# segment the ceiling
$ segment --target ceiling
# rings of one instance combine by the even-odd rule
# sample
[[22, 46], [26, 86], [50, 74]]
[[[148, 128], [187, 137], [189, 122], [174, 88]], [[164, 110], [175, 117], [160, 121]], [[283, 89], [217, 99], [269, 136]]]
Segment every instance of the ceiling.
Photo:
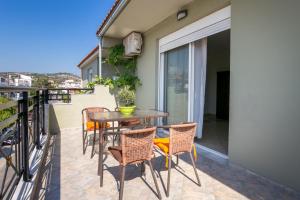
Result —
[[131, 0], [109, 28], [108, 29], [105, 34], [105, 36], [117, 38], [123, 38], [127, 35], [133, 31], [145, 32], [157, 24], [178, 11], [185, 5], [193, 1], [194, 0]]

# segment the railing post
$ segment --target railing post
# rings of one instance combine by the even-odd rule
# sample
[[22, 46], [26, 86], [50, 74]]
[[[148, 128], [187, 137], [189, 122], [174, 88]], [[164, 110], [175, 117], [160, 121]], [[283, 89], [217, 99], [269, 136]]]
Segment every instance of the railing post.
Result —
[[22, 148], [21, 143], [23, 144], [22, 139], [21, 132], [22, 134], [21, 125], [22, 119], [22, 115], [20, 114], [22, 111], [22, 100], [18, 100], [17, 109], [18, 118], [16, 122], [17, 122], [17, 134], [18, 132], [17, 137], [18, 137], [17, 140], [19, 145], [17, 149], [18, 159], [17, 159], [19, 175], [20, 178], [23, 172], [23, 160], [20, 159], [22, 159], [21, 152], [24, 152], [20, 150], [22, 149], [20, 148]]
[[36, 147], [37, 149], [41, 149], [40, 136], [40, 97], [39, 90], [37, 90], [36, 93], [36, 106], [35, 104], [36, 110], [35, 108], [36, 115], [36, 119], [35, 117], [36, 123], [35, 121], [36, 126], [35, 135], [35, 141]]
[[45, 95], [44, 104], [48, 104], [49, 98], [49, 91], [47, 88], [45, 91]]
[[46, 90], [42, 90], [42, 95], [43, 99], [42, 108], [43, 113], [42, 118], [42, 134], [44, 135], [46, 134], [45, 127], [45, 117], [46, 119], [45, 112], [45, 107], [46, 101], [48, 104], [48, 100], [46, 100]]
[[67, 93], [67, 103], [70, 103], [70, 90], [68, 88]]
[[23, 155], [24, 153], [23, 159], [24, 169], [23, 180], [26, 181], [26, 182], [31, 180], [31, 177], [29, 169], [29, 147], [28, 128], [28, 92], [26, 91], [24, 92], [22, 92], [23, 100], [22, 106], [23, 118], [23, 122], [22, 120], [23, 126]]

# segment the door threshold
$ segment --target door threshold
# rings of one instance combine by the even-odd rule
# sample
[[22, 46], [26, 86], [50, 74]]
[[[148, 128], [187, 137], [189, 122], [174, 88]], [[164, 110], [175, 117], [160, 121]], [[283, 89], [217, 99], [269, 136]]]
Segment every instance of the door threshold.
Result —
[[226, 155], [224, 154], [209, 148], [199, 144], [195, 143], [194, 143], [197, 149], [198, 149], [206, 154], [207, 156], [208, 157], [218, 161], [224, 162], [228, 162], [229, 158], [228, 155]]
[[[225, 162], [227, 163], [229, 159], [228, 155], [224, 154], [209, 148], [199, 144], [195, 142], [194, 143], [197, 149], [201, 150], [197, 152], [202, 152], [206, 154], [207, 156], [208, 157], [218, 161]], [[169, 133], [169, 131], [163, 129], [159, 129], [157, 132], [157, 135], [160, 137], [168, 137]]]

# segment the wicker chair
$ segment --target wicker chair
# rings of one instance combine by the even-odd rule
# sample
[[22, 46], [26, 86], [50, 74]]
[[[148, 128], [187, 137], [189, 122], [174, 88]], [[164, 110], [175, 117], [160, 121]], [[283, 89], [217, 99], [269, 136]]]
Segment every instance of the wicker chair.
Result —
[[121, 200], [123, 197], [123, 193], [125, 173], [125, 167], [130, 164], [137, 164], [141, 163], [143, 167], [144, 161], [147, 161], [150, 167], [151, 173], [154, 180], [155, 185], [157, 192], [158, 198], [161, 199], [161, 195], [158, 186], [156, 178], [154, 174], [153, 167], [151, 161], [153, 154], [153, 139], [155, 135], [156, 129], [155, 127], [153, 128], [149, 128], [134, 130], [129, 130], [121, 132], [121, 145], [117, 146], [109, 147], [108, 149], [116, 160], [120, 163], [121, 170], [120, 183], [119, 199]]
[[154, 139], [154, 143], [156, 147], [157, 147], [165, 153], [167, 163], [168, 167], [167, 193], [167, 197], [169, 197], [170, 185], [170, 177], [172, 160], [172, 156], [175, 155], [177, 158], [177, 165], [178, 163], [178, 159], [179, 155], [185, 153], [189, 153], [192, 163], [197, 180], [199, 186], [201, 186], [200, 180], [196, 169], [195, 162], [194, 160], [191, 152], [194, 147], [194, 152], [196, 157], [196, 153], [195, 148], [193, 142], [195, 135], [197, 123], [187, 123], [183, 124], [182, 124], [166, 126], [158, 127], [161, 128], [165, 128], [169, 129], [169, 138], [158, 138]]
[[[83, 148], [83, 154], [85, 154], [86, 149], [88, 145], [87, 144], [87, 136], [89, 131], [94, 131], [95, 126], [95, 123], [89, 119], [89, 113], [96, 112], [109, 112], [110, 110], [104, 107], [87, 107], [89, 108], [84, 108], [82, 111], [82, 130]], [[94, 132], [93, 139], [92, 150], [91, 154], [91, 158], [93, 157], [94, 153], [96, 137], [96, 133]], [[96, 125], [96, 129], [99, 129], [99, 124], [97, 123]], [[105, 124], [106, 127], [109, 127], [109, 123]]]

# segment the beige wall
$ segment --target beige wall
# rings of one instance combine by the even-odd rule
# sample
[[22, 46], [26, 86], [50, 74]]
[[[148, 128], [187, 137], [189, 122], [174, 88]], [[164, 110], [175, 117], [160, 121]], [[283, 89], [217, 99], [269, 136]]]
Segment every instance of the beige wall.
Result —
[[122, 44], [122, 39], [113, 38], [107, 37], [103, 37], [102, 42], [102, 48], [109, 48], [118, 44]]
[[49, 129], [51, 133], [57, 133], [60, 129], [64, 128], [81, 127], [82, 125], [81, 120], [82, 120], [81, 116], [81, 112], [83, 108], [96, 106], [101, 107], [105, 107], [113, 111], [116, 107], [115, 96], [109, 91], [109, 88], [102, 86], [96, 86], [93, 94], [77, 94], [71, 96], [71, 103], [58, 103], [50, 104], [49, 109]]
[[[231, 58], [230, 119], [229, 142], [229, 157], [232, 161], [278, 182], [300, 190], [300, 159], [297, 153], [300, 152], [300, 133], [298, 124], [300, 119], [300, 77], [300, 58], [299, 54], [300, 50], [300, 29], [298, 25], [300, 1], [294, 0], [283, 1], [277, 0], [232, 0]], [[159, 39], [175, 31], [192, 22], [228, 5], [231, 1], [221, 0], [198, 0], [187, 6], [189, 13], [187, 19], [177, 22], [174, 14], [144, 34], [144, 41], [143, 52], [138, 61], [138, 75], [144, 85], [137, 90], [137, 105], [142, 108], [154, 108], [156, 103], [157, 78], [156, 74], [157, 64], [157, 44]]]
[[299, 13], [300, 1], [296, 0], [283, 1], [279, 0], [232, 0], [231, 58], [231, 86], [230, 109], [229, 154], [231, 161], [238, 163], [258, 173], [271, 178], [276, 181], [300, 190], [300, 161], [299, 157], [300, 147], [300, 131], [299, 127], [300, 113], [300, 55], [300, 38]]
[[138, 107], [143, 108], [155, 108], [156, 104], [156, 98], [157, 76], [156, 72], [157, 68], [157, 48], [158, 40], [163, 37], [211, 13], [224, 7], [230, 4], [230, 0], [197, 0], [186, 6], [188, 10], [188, 16], [184, 19], [178, 22], [176, 18], [176, 12], [172, 15], [159, 24], [152, 28], [144, 34], [143, 43], [144, 41], [142, 55], [138, 59], [138, 64], [137, 71], [138, 75], [141, 79], [143, 85], [138, 89], [137, 94], [137, 103]]

